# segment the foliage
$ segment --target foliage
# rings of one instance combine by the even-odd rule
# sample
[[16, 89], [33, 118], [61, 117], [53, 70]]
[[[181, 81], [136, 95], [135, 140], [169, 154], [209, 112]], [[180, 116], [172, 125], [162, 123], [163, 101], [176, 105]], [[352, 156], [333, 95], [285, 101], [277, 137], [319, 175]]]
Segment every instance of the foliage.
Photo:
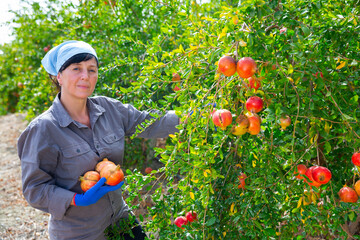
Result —
[[[359, 16], [358, 1], [310, 1], [306, 0], [280, 1], [242, 1], [238, 4], [214, 1], [202, 4], [192, 1], [124, 1], [105, 5], [104, 1], [84, 1], [79, 6], [65, 5], [45, 11], [33, 4], [31, 15], [19, 14], [15, 21], [20, 24], [15, 33], [18, 37], [13, 43], [0, 47], [4, 54], [0, 56], [2, 81], [0, 86], [3, 112], [9, 110], [7, 104], [11, 91], [19, 92], [18, 109], [27, 109], [33, 116], [42, 111], [51, 101], [51, 88], [40, 65], [44, 46], [57, 44], [66, 39], [80, 38], [92, 44], [101, 58], [100, 78], [96, 93], [115, 97], [124, 102], [130, 102], [140, 109], [156, 108], [163, 111], [175, 109], [186, 123], [179, 126], [179, 132], [171, 136], [165, 149], [155, 149], [165, 166], [157, 171], [162, 177], [144, 176], [137, 171], [127, 170], [129, 202], [138, 196], [139, 189], [148, 187], [155, 205], [149, 209], [149, 216], [140, 216], [141, 221], [145, 220], [152, 238], [169, 239], [234, 239], [267, 238], [345, 237], [349, 235], [348, 224], [359, 216], [359, 203], [353, 204], [340, 202], [337, 193], [343, 185], [351, 186], [359, 177], [359, 171], [351, 164], [351, 155], [360, 149], [359, 106], [359, 31]], [[246, 99], [254, 95], [260, 96], [265, 101], [265, 109], [259, 113], [262, 120], [260, 135], [235, 136], [231, 132], [232, 125], [223, 131], [215, 127], [211, 120], [213, 105], [230, 110], [235, 117], [244, 112]], [[235, 75], [226, 77], [217, 71], [217, 60], [224, 55], [230, 55], [237, 59], [246, 56], [254, 59], [259, 67], [256, 75], [261, 81], [261, 88], [256, 91], [245, 86], [246, 80]], [[327, 166], [332, 172], [332, 180], [319, 188], [312, 188], [321, 195], [314, 203], [304, 205], [305, 189], [310, 191], [310, 187], [293, 176], [296, 164]], [[186, 226], [184, 231], [173, 224], [173, 219], [193, 209], [199, 214], [199, 221]], [[279, 118], [289, 114], [293, 123], [285, 130], [280, 129]], [[243, 172], [248, 176], [245, 189], [238, 189], [238, 177]], [[176, 72], [180, 74], [181, 82], [174, 82], [171, 75]], [[24, 82], [25, 88], [18, 90], [16, 82]], [[60, 1], [54, 0], [50, 4], [60, 6]], [[148, 185], [152, 180], [157, 182], [155, 186]], [[176, 84], [180, 91], [173, 91]], [[193, 112], [187, 119], [186, 114]]]

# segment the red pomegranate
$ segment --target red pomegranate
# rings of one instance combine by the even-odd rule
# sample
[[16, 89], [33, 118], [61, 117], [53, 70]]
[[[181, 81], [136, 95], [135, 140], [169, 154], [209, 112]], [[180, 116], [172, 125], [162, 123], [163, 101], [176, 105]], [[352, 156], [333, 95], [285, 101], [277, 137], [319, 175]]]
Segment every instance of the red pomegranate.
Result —
[[100, 174], [98, 172], [94, 171], [89, 171], [85, 173], [84, 176], [80, 176], [79, 179], [81, 182], [80, 187], [81, 185], [81, 189], [85, 192], [95, 185], [100, 179]]
[[257, 66], [256, 65], [255, 61], [250, 57], [243, 57], [238, 61], [236, 66], [236, 70], [239, 76], [243, 78], [248, 78], [253, 76], [256, 71]]
[[105, 183], [112, 186], [119, 184], [120, 182], [124, 180], [124, 174], [119, 165], [106, 164], [102, 169], [100, 173], [100, 178], [104, 177], [108, 180]]
[[100, 173], [103, 167], [104, 167], [109, 164], [111, 164], [115, 166], [115, 162], [114, 164], [113, 162], [108, 160], [108, 158], [104, 158], [102, 161], [98, 162], [96, 166], [95, 167], [95, 171], [99, 172]]

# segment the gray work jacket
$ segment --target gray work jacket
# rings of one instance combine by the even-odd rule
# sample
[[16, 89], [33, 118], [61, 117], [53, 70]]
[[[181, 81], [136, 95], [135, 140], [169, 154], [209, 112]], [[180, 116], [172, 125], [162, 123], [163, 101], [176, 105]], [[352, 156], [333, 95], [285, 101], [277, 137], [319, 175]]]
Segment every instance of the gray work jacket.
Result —
[[[18, 142], [18, 155], [21, 160], [23, 192], [24, 196], [31, 206], [46, 212], [50, 213], [49, 232], [51, 239], [104, 239], [103, 232], [107, 226], [116, 222], [119, 218], [126, 217], [130, 211], [122, 196], [121, 189], [108, 193], [95, 204], [88, 206], [74, 206], [70, 204], [75, 193], [83, 193], [80, 187], [79, 176], [90, 170], [94, 170], [96, 164], [105, 157], [117, 164], [122, 164], [124, 157], [124, 144], [125, 136], [129, 136], [134, 134], [139, 124], [152, 118], [147, 111], [139, 111], [132, 106], [107, 97], [92, 97], [87, 99], [87, 105], [89, 112], [91, 128], [73, 120], [60, 102], [60, 95], [58, 95], [49, 109], [32, 121], [20, 136]], [[174, 111], [169, 111], [137, 136], [145, 138], [161, 138], [177, 131], [175, 127], [180, 122]]]

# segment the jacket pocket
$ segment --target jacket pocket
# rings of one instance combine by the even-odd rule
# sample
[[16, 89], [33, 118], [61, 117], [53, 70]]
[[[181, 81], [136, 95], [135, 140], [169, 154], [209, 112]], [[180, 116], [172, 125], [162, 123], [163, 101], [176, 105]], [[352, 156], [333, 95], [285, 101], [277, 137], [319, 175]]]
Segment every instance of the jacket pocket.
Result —
[[72, 158], [86, 153], [90, 151], [92, 151], [91, 150], [90, 146], [86, 143], [81, 144], [73, 145], [61, 149], [63, 154], [65, 158]]

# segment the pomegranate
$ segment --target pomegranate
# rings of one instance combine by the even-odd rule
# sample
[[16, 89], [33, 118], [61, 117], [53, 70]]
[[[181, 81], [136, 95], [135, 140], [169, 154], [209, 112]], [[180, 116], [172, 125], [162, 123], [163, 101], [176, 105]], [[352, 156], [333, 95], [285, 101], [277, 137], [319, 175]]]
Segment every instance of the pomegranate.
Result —
[[105, 183], [112, 186], [119, 184], [120, 182], [124, 180], [124, 174], [120, 167], [120, 165], [116, 165], [108, 164], [104, 166], [100, 172], [100, 178], [104, 177], [108, 180]]
[[250, 57], [243, 57], [238, 61], [236, 66], [236, 70], [239, 76], [243, 78], [248, 78], [253, 76], [256, 71], [256, 64], [254, 60]]
[[98, 162], [96, 166], [95, 167], [95, 171], [99, 172], [100, 173], [103, 167], [104, 167], [109, 164], [115, 165], [115, 162], [114, 164], [111, 160], [110, 162], [107, 158], [104, 158], [102, 161]]
[[249, 122], [248, 118], [244, 115], [241, 115], [237, 117], [236, 122], [236, 126], [235, 124], [232, 128], [232, 134], [237, 135], [235, 136], [243, 135], [248, 131], [249, 123]]
[[256, 113], [251, 113], [249, 112], [246, 114], [249, 121], [249, 123], [248, 132], [252, 135], [258, 135], [256, 134], [260, 133], [261, 127], [260, 128], [261, 123], [261, 119], [260, 118]]
[[304, 179], [309, 185], [317, 187], [321, 186], [321, 183], [319, 183], [314, 180], [312, 175], [313, 171], [317, 166], [312, 166], [306, 170], [305, 175], [309, 178], [309, 182], [307, 179]]
[[357, 152], [353, 154], [352, 157], [352, 163], [356, 166], [360, 166], [360, 153], [358, 152]]
[[181, 80], [181, 78], [179, 74], [177, 73], [173, 73], [172, 76], [172, 81], [177, 82]]
[[182, 216], [178, 217], [177, 217], [174, 222], [175, 224], [176, 225], [181, 228], [184, 229], [183, 226], [183, 225], [187, 225], [188, 221], [186, 217]]
[[81, 182], [80, 187], [81, 185], [81, 189], [85, 192], [88, 190], [97, 183], [100, 179], [100, 174], [98, 172], [94, 171], [89, 171], [85, 173], [84, 176], [80, 176], [79, 179]]
[[252, 88], [256, 90], [257, 90], [261, 87], [261, 83], [259, 79], [254, 77], [249, 77], [251, 78], [248, 78], [249, 83], [248, 85], [250, 89]]
[[359, 180], [355, 183], [354, 187], [356, 192], [359, 197], [360, 195], [360, 180]]
[[301, 175], [305, 175], [307, 168], [304, 164], [300, 164], [298, 165], [297, 166], [297, 171], [295, 171], [296, 178], [300, 179], [304, 179], [304, 176]]
[[256, 96], [251, 96], [253, 97], [248, 98], [246, 102], [246, 109], [251, 112], [257, 113], [261, 111], [263, 108], [263, 101], [260, 97]]
[[145, 167], [145, 172], [146, 174], [150, 174], [153, 169], [151, 167], [147, 167], [146, 169]]
[[238, 176], [239, 182], [238, 189], [245, 189], [246, 184], [245, 182], [245, 178], [246, 180], [247, 176], [245, 173], [241, 173], [243, 174], [240, 174], [240, 176]]
[[225, 75], [226, 76], [231, 76], [235, 74], [236, 70], [236, 63], [235, 59], [230, 56], [224, 56], [220, 58], [218, 62], [218, 67], [219, 71]]
[[219, 110], [216, 110], [212, 115], [212, 119], [214, 124], [219, 127], [223, 130], [225, 130], [227, 126], [229, 126], [232, 122], [232, 115], [230, 111], [223, 109]]
[[283, 130], [285, 130], [289, 125], [290, 127], [291, 122], [291, 118], [288, 116], [284, 116], [286, 117], [281, 117], [280, 120], [280, 124]]
[[329, 182], [332, 176], [332, 175], [329, 169], [325, 167], [321, 166], [316, 166], [312, 171], [312, 176], [313, 180], [321, 184], [325, 184]]
[[358, 196], [354, 189], [344, 186], [346, 187], [341, 188], [339, 192], [338, 191], [339, 198], [340, 196], [341, 201], [350, 203], [354, 203], [358, 201]]
[[188, 222], [192, 222], [197, 220], [197, 213], [194, 211], [190, 211], [186, 213], [185, 216], [188, 221]]

